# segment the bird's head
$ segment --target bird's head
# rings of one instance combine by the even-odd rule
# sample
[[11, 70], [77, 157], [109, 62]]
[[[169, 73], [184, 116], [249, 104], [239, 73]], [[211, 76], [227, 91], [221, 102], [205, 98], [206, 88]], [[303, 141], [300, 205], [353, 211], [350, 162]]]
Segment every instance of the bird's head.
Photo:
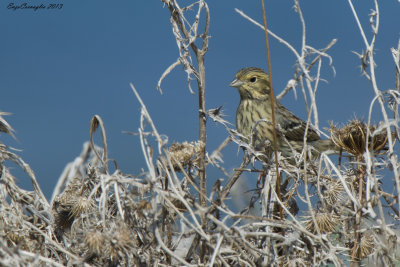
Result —
[[267, 73], [261, 69], [253, 67], [242, 69], [236, 73], [235, 78], [229, 85], [237, 88], [240, 94], [241, 99], [250, 99], [265, 100], [269, 98], [270, 92], [270, 84], [269, 77]]

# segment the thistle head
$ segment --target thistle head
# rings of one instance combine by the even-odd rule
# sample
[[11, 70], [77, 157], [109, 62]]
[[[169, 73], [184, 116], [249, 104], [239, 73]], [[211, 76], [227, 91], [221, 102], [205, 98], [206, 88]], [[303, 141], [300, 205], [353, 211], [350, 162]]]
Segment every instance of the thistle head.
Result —
[[[342, 128], [336, 128], [332, 123], [330, 128], [331, 134], [331, 138], [337, 147], [341, 148], [345, 151], [356, 156], [362, 156], [366, 149], [368, 143], [368, 150], [376, 153], [380, 153], [387, 150], [388, 136], [385, 127], [380, 130], [380, 127], [376, 125], [368, 125], [357, 119], [354, 119]], [[368, 133], [367, 126], [369, 129], [369, 136]]]

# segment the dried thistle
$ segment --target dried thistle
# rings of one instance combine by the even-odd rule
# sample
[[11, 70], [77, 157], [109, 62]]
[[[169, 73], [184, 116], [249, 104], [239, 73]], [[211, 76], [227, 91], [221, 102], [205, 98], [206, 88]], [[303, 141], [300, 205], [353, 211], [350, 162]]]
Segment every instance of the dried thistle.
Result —
[[71, 215], [76, 218], [77, 217], [78, 217], [83, 213], [87, 213], [94, 207], [94, 203], [93, 199], [81, 196], [80, 196], [73, 200], [72, 199]]
[[185, 167], [193, 165], [197, 165], [201, 153], [204, 149], [204, 144], [199, 141], [187, 143], [186, 141], [182, 143], [173, 143], [168, 150], [170, 154], [172, 161], [173, 167], [175, 171], [181, 171], [181, 167]]
[[100, 255], [103, 247], [104, 245], [104, 237], [102, 233], [98, 231], [90, 231], [85, 233], [84, 241], [90, 253], [93, 253], [97, 255]]
[[359, 246], [359, 254], [361, 258], [364, 258], [371, 254], [374, 250], [375, 245], [375, 241], [372, 233], [367, 232], [362, 234]]
[[[336, 227], [339, 221], [339, 216], [336, 215], [328, 212], [326, 212], [315, 210], [317, 211], [314, 211], [315, 222], [317, 225], [320, 232], [324, 233], [328, 233], [333, 231]], [[303, 217], [307, 219], [304, 222], [306, 229], [314, 233], [317, 233], [317, 228], [314, 223], [313, 219], [311, 215]]]
[[297, 250], [292, 254], [284, 255], [279, 257], [277, 261], [281, 264], [278, 266], [291, 267], [297, 267], [304, 266], [302, 267], [310, 266], [312, 265], [310, 261], [308, 259], [307, 261], [308, 255], [303, 251]]
[[367, 124], [364, 123], [357, 119], [355, 119], [351, 121], [350, 120], [349, 124], [340, 129], [331, 124], [330, 130], [331, 134], [331, 138], [335, 145], [347, 152], [356, 156], [361, 156], [366, 150], [366, 143], [368, 140], [368, 148], [370, 151], [379, 152], [383, 150], [386, 150], [386, 146], [388, 139], [387, 133], [385, 129], [375, 132], [379, 127], [375, 125], [369, 125], [369, 136], [367, 136]]
[[109, 246], [107, 247], [109, 251], [109, 255], [114, 259], [126, 253], [134, 247], [134, 239], [129, 228], [124, 224], [121, 225], [116, 227], [116, 229], [112, 232], [108, 234]]
[[76, 177], [68, 184], [63, 193], [55, 198], [52, 209], [54, 210], [55, 214], [55, 219], [56, 225], [59, 230], [64, 230], [70, 227], [76, 217], [79, 217], [83, 213], [88, 212], [94, 207], [94, 203], [93, 199], [88, 199], [87, 197], [90, 193], [90, 188], [87, 183], [86, 184], [82, 178]]
[[[360, 260], [367, 257], [368, 256], [374, 251], [376, 244], [373, 234], [369, 231], [361, 234], [359, 243], [357, 245], [357, 250], [355, 259], [359, 261]], [[354, 240], [352, 241], [347, 243], [346, 246], [350, 248], [354, 247]], [[347, 235], [348, 239], [352, 239], [352, 235]]]
[[345, 198], [345, 190], [343, 185], [341, 181], [339, 180], [329, 180], [326, 184], [326, 190], [324, 191], [324, 195], [328, 204], [328, 205], [333, 206], [337, 204], [337, 203], [341, 203]]

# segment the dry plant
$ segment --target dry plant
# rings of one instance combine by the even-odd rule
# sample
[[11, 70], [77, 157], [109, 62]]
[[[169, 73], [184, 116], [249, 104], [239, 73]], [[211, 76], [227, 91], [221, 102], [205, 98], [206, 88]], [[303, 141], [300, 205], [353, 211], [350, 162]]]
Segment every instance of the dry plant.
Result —
[[[370, 265], [383, 266], [399, 265], [398, 228], [400, 197], [400, 185], [398, 153], [395, 148], [395, 140], [399, 138], [398, 120], [400, 43], [392, 51], [396, 73], [396, 88], [384, 91], [378, 89], [375, 73], [374, 46], [379, 27], [379, 8], [377, 0], [370, 16], [370, 24], [373, 32], [372, 39], [367, 39], [351, 0], [348, 3], [364, 41], [365, 51], [359, 55], [364, 76], [370, 81], [375, 94], [366, 123], [356, 119], [341, 127], [331, 125], [330, 136], [343, 153], [335, 157], [323, 153], [318, 159], [311, 160], [311, 148], [305, 145], [302, 153], [295, 155], [295, 160], [288, 161], [278, 153], [270, 159], [242, 139], [240, 135], [222, 116], [221, 108], [205, 110], [205, 74], [204, 59], [208, 46], [210, 15], [206, 1], [200, 0], [181, 8], [177, 0], [162, 0], [170, 13], [171, 26], [179, 49], [178, 59], [162, 75], [158, 85], [160, 92], [162, 80], [177, 66], [181, 65], [187, 74], [188, 88], [193, 93], [191, 79], [196, 80], [199, 99], [199, 141], [169, 144], [166, 136], [160, 134], [138, 92], [131, 83], [131, 88], [141, 106], [138, 134], [146, 166], [142, 173], [135, 175], [124, 174], [119, 169], [117, 163], [108, 157], [106, 129], [100, 116], [95, 115], [91, 121], [90, 142], [85, 143], [81, 154], [64, 169], [49, 203], [44, 196], [33, 172], [28, 165], [5, 145], [0, 143], [0, 266], [322, 266]], [[288, 91], [299, 87], [304, 97], [308, 113], [307, 125], [319, 131], [318, 112], [315, 98], [320, 80], [320, 71], [325, 58], [332, 64], [332, 59], [326, 52], [336, 43], [335, 38], [322, 50], [307, 45], [305, 20], [298, 0], [293, 1], [302, 26], [302, 46], [298, 51], [290, 44], [268, 29], [268, 34], [286, 46], [296, 57], [296, 70], [287, 87], [276, 98], [281, 99]], [[253, 196], [247, 208], [239, 211], [227, 202], [234, 185], [244, 172], [257, 172], [259, 179], [254, 185]], [[229, 136], [215, 151], [207, 154], [205, 126], [206, 117], [225, 127]], [[223, 150], [231, 142], [244, 149], [243, 161], [231, 175], [224, 169]], [[14, 162], [28, 174], [33, 184], [33, 191], [27, 191], [17, 186], [10, 170], [7, 166], [8, 161]], [[206, 165], [219, 168], [227, 178], [216, 180], [206, 176]], [[0, 112], [0, 132], [13, 135], [13, 130], [3, 117], [8, 113]], [[378, 126], [371, 123], [372, 108], [378, 104], [383, 120]], [[264, 30], [264, 26], [247, 16], [243, 11], [235, 10], [243, 17]], [[96, 146], [93, 137], [100, 129], [103, 146]], [[110, 172], [109, 164], [114, 164], [115, 172]], [[198, 26], [205, 25], [202, 32]]]

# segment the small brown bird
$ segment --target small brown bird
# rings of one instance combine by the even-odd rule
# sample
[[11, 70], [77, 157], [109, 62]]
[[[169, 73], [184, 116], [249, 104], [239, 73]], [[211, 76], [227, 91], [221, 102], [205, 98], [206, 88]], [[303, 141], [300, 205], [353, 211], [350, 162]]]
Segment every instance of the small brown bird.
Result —
[[[240, 103], [236, 112], [236, 127], [239, 133], [246, 137], [246, 141], [250, 142], [253, 133], [253, 144], [257, 150], [266, 151], [271, 151], [271, 149], [267, 149], [266, 140], [273, 144], [273, 137], [272, 112], [270, 96], [270, 83], [268, 74], [261, 69], [255, 67], [251, 67], [240, 70], [236, 73], [234, 81], [229, 85], [237, 88], [240, 95]], [[288, 110], [275, 99], [275, 118], [277, 126], [277, 147], [284, 157], [291, 158], [296, 152], [300, 153], [303, 150], [304, 138], [306, 127], [306, 123]], [[321, 140], [318, 134], [309, 126], [307, 132], [307, 144], [312, 146], [316, 151], [312, 154], [317, 155], [322, 152], [330, 150], [335, 150], [335, 146], [331, 140]]]

